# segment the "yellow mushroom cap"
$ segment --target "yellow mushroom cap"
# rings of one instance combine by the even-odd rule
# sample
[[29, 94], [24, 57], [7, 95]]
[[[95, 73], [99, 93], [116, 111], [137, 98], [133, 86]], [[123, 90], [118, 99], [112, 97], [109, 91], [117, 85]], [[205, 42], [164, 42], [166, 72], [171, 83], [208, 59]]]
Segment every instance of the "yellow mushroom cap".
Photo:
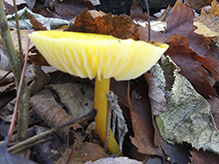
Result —
[[128, 80], [133, 79], [139, 76], [151, 68], [159, 59], [163, 53], [167, 50], [168, 46], [167, 44], [160, 44], [160, 46], [156, 46], [152, 44], [142, 41], [137, 41], [130, 39], [122, 40], [109, 35], [93, 34], [72, 32], [52, 31], [38, 31], [28, 35], [29, 37], [41, 54], [42, 54], [49, 64], [60, 70], [82, 78], [88, 78], [92, 79], [96, 77], [101, 78], [109, 78], [113, 77], [117, 80]]

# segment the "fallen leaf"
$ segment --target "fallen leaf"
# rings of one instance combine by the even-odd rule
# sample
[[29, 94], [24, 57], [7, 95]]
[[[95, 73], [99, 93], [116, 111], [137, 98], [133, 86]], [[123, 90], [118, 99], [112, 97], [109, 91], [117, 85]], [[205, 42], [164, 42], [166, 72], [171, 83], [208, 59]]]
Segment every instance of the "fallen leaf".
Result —
[[130, 15], [132, 19], [136, 20], [147, 21], [148, 17], [147, 13], [145, 12], [143, 12], [143, 10], [141, 6], [137, 0], [133, 0], [132, 3], [132, 5], [130, 7]]
[[154, 143], [154, 131], [152, 123], [150, 103], [147, 94], [147, 84], [144, 79], [142, 79], [139, 85], [132, 93], [128, 93], [128, 95], [131, 94], [130, 100], [129, 100], [131, 120], [134, 133], [134, 137], [129, 137], [131, 138], [131, 142], [136, 146], [139, 152], [143, 154], [158, 155], [162, 157], [165, 156], [160, 148], [155, 146]]
[[209, 40], [201, 35], [195, 33], [194, 30], [196, 30], [196, 27], [193, 25], [194, 13], [191, 8], [190, 8], [185, 4], [182, 5], [179, 0], [177, 0], [172, 10], [171, 16], [168, 18], [167, 23], [166, 36], [170, 37], [171, 35], [176, 34], [180, 36], [187, 37], [189, 41], [190, 48], [195, 52], [201, 56], [204, 56], [207, 51], [209, 50], [209, 46], [211, 43]]
[[[138, 36], [139, 40], [148, 41], [148, 28], [146, 27], [144, 27], [140, 25], [136, 25], [137, 27], [138, 32], [137, 30], [137, 32], [139, 36], [139, 38]], [[164, 33], [158, 32], [154, 32], [156, 31], [151, 30], [151, 40], [161, 42], [163, 43], [166, 42], [168, 37], [163, 34]]]
[[91, 9], [93, 9], [93, 5], [90, 1], [80, 0], [66, 0], [62, 1], [56, 1], [50, 2], [53, 4], [51, 4], [56, 13], [62, 18], [65, 19], [72, 19], [79, 14], [86, 8]]
[[[32, 103], [32, 107], [35, 113], [43, 119], [45, 123], [51, 127], [55, 127], [63, 124], [72, 120], [72, 117], [65, 112], [58, 104], [53, 97], [53, 96], [50, 90], [49, 89], [45, 89], [37, 93], [30, 98], [30, 100]], [[68, 139], [69, 131], [71, 126], [67, 126], [57, 131], [60, 136], [65, 140]]]
[[213, 0], [211, 4], [211, 9], [209, 10], [210, 14], [214, 14], [212, 15], [219, 17], [219, 2], [217, 0]]
[[106, 158], [103, 158], [98, 160], [94, 162], [89, 161], [84, 164], [123, 164], [121, 163], [130, 164], [142, 164], [142, 162], [132, 159], [130, 159], [127, 157], [120, 157], [112, 158], [114, 157], [110, 157]]
[[115, 37], [123, 39], [132, 38], [136, 38], [135, 35], [134, 37], [131, 30], [130, 30], [133, 24], [128, 18], [125, 18], [121, 16], [111, 15], [113, 14], [108, 14], [101, 16], [100, 16], [93, 18], [91, 14], [89, 13], [87, 9], [86, 9], [82, 12], [81, 12], [79, 16], [77, 16], [75, 21], [73, 25], [69, 30], [70, 31], [78, 32], [93, 33], [109, 35], [111, 35]]
[[196, 9], [197, 10], [201, 10], [202, 7], [206, 6], [211, 4], [212, 0], [184, 0], [184, 3], [191, 7], [192, 8]]
[[[84, 142], [78, 146], [74, 152], [70, 161], [69, 164], [83, 164], [88, 161], [94, 161], [99, 159], [102, 158], [108, 157], [108, 154], [105, 153], [105, 149], [99, 145], [97, 144], [86, 142]], [[56, 160], [56, 164], [61, 164], [66, 163], [67, 160], [70, 154], [70, 150], [69, 150], [63, 155], [64, 156], [57, 161]]]
[[82, 94], [80, 90], [81, 87], [80, 84], [74, 83], [66, 83], [64, 84], [50, 84], [49, 87], [56, 92], [59, 97], [60, 100], [64, 105], [67, 109], [70, 114], [71, 114], [73, 120], [74, 119], [83, 116], [87, 114], [93, 110], [93, 103]]
[[[216, 153], [219, 153], [218, 145], [219, 141], [218, 131], [216, 127], [215, 122], [210, 110], [210, 106], [206, 100], [202, 96], [197, 93], [187, 79], [178, 73], [180, 69], [173, 63], [169, 57], [163, 58], [162, 67], [165, 73], [165, 66], [172, 65], [172, 69], [174, 81], [171, 91], [167, 99], [167, 103], [169, 110], [157, 116], [156, 117], [156, 121], [159, 128], [161, 134], [165, 141], [172, 144], [186, 142], [191, 144], [194, 148], [198, 149], [202, 148], [206, 150], [212, 151]], [[155, 77], [159, 78], [158, 76]]]
[[208, 164], [206, 163], [213, 164], [218, 164], [219, 158], [219, 156], [218, 155], [211, 152], [207, 151], [200, 150], [198, 151], [194, 149], [190, 152], [192, 156], [191, 159], [191, 164]]
[[32, 25], [34, 31], [48, 30], [47, 29], [47, 28], [42, 25], [38, 20], [37, 22], [37, 19], [33, 17], [30, 13], [27, 13], [27, 16], [30, 21], [30, 22]]
[[[165, 88], [163, 86], [162, 88], [162, 83], [159, 79], [155, 78], [150, 74], [147, 74], [147, 72], [144, 76], [146, 80], [148, 85], [149, 85], [148, 94], [150, 101], [152, 112], [154, 115], [158, 115], [168, 110], [166, 102], [165, 94], [164, 92]], [[161, 71], [162, 71], [162, 69], [158, 70]]]
[[219, 112], [218, 108], [219, 104], [219, 99], [216, 97], [211, 97], [213, 98], [208, 98], [207, 100], [210, 105], [212, 114], [214, 118], [217, 128], [218, 130], [219, 128]]
[[[55, 18], [47, 18], [42, 16], [42, 15], [34, 13], [27, 8], [26, 7], [18, 11], [19, 20], [19, 24], [21, 29], [28, 29], [26, 28], [32, 29], [32, 25], [31, 25], [30, 21], [27, 16], [27, 13], [31, 14], [34, 18], [36, 18], [38, 22], [39, 22], [43, 25], [44, 25], [49, 22], [51, 27], [51, 29], [56, 29], [62, 27], [64, 25], [68, 25], [69, 23], [69, 21], [61, 19]], [[7, 17], [9, 27], [13, 27], [16, 28], [16, 24], [15, 17], [14, 15], [9, 15], [5, 16]]]
[[[10, 65], [9, 60], [2, 44], [0, 44], [0, 70], [5, 71], [10, 71], [11, 70], [11, 66]], [[0, 42], [2, 42], [1, 38], [0, 37]]]
[[26, 82], [27, 82], [30, 93], [30, 95], [33, 95], [34, 94], [43, 88], [51, 79], [51, 77], [43, 72], [38, 66], [32, 64], [28, 66], [25, 73], [26, 77]]
[[[187, 78], [194, 87], [198, 93], [205, 95], [218, 96], [213, 88], [215, 81], [218, 77], [217, 73], [218, 65], [213, 59], [200, 57], [193, 51], [188, 47], [188, 40], [187, 38], [178, 36], [176, 34], [172, 36], [171, 36], [167, 42], [170, 46], [168, 50], [165, 53], [165, 55], [169, 55], [174, 62], [181, 68], [180, 73]], [[214, 77], [208, 72], [211, 71], [211, 73], [215, 75], [215, 77]], [[204, 63], [205, 63], [207, 69], [206, 70], [204, 66], [203, 68]]]

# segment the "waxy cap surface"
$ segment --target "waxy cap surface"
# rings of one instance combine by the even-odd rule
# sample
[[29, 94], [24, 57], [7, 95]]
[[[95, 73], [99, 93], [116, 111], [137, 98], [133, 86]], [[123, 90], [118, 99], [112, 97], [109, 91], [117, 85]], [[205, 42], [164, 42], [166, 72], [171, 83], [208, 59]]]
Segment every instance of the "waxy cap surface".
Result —
[[158, 61], [161, 56], [168, 48], [168, 44], [161, 44], [157, 46], [151, 44], [143, 41], [135, 41], [131, 39], [122, 40], [109, 35], [92, 34], [72, 32], [50, 31], [40, 31], [29, 34], [30, 39], [35, 45], [38, 50], [44, 57], [50, 65], [64, 72], [83, 78], [88, 78], [92, 79], [98, 76], [98, 79], [105, 78], [109, 78], [113, 77], [117, 80], [128, 80], [133, 79], [139, 76], [144, 73], [148, 70]]

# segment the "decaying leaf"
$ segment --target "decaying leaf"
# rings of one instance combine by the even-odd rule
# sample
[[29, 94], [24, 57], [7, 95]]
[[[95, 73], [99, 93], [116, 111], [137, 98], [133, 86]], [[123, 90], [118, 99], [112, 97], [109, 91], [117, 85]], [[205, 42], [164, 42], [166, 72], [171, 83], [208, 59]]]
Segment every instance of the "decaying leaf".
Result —
[[[117, 134], [118, 138], [119, 141], [118, 141], [120, 149], [121, 151], [123, 147], [123, 144], [124, 138], [128, 130], [127, 125], [125, 119], [123, 115], [123, 113], [119, 105], [118, 104], [118, 96], [113, 93], [112, 91], [108, 91], [106, 96], [107, 96], [108, 103], [109, 103], [112, 110], [112, 124], [114, 128], [112, 128], [112, 132], [114, 135]], [[117, 132], [116, 134], [115, 131], [115, 127], [117, 127]]]
[[191, 164], [208, 164], [206, 163], [213, 164], [218, 164], [219, 158], [219, 156], [217, 154], [207, 151], [200, 150], [198, 151], [194, 149], [191, 152]]
[[74, 83], [66, 83], [64, 84], [53, 84], [49, 85], [58, 95], [61, 101], [67, 108], [68, 111], [71, 115], [73, 119], [83, 116], [87, 114], [93, 110], [93, 103], [82, 94], [80, 90], [80, 84]]
[[33, 17], [30, 13], [27, 13], [27, 15], [28, 19], [29, 19], [34, 31], [45, 30], [47, 30], [47, 28], [42, 25], [38, 20], [37, 22], [37, 19]]
[[80, 0], [65, 0], [63, 1], [51, 1], [50, 6], [51, 4], [51, 7], [61, 18], [66, 19], [72, 19], [79, 14], [86, 8], [91, 9], [93, 9], [93, 5], [90, 1]]
[[[34, 13], [27, 8], [26, 7], [21, 10], [18, 11], [19, 20], [19, 24], [21, 29], [28, 29], [26, 28], [32, 29], [32, 25], [31, 25], [30, 21], [27, 16], [27, 13], [29, 13], [37, 19], [40, 23], [44, 25], [45, 24], [48, 22], [50, 22], [51, 29], [56, 29], [63, 26], [64, 25], [68, 25], [69, 23], [69, 21], [61, 19], [55, 18], [46, 18], [41, 15], [37, 14]], [[16, 28], [15, 14], [11, 15], [7, 15], [8, 23], [9, 27], [13, 27]]]
[[10, 65], [9, 60], [2, 44], [1, 45], [2, 42], [0, 37], [0, 70], [6, 71], [10, 71], [11, 69]]
[[204, 56], [207, 51], [209, 50], [209, 46], [211, 43], [208, 39], [201, 35], [195, 33], [194, 31], [196, 28], [193, 24], [194, 14], [193, 10], [190, 8], [185, 4], [182, 5], [179, 0], [177, 0], [172, 10], [172, 11], [171, 15], [167, 21], [167, 27], [166, 32], [165, 34], [169, 37], [174, 34], [176, 34], [180, 36], [187, 37], [189, 41], [190, 48], [195, 52], [201, 56]]
[[[53, 97], [53, 96], [50, 90], [48, 89], [44, 89], [33, 96], [31, 97], [32, 107], [36, 114], [41, 117], [44, 121], [46, 123], [51, 127], [55, 127], [63, 124], [72, 120], [72, 117], [65, 112], [58, 104]], [[67, 137], [69, 134], [69, 130], [71, 126], [68, 126], [58, 130], [58, 134], [65, 140], [69, 137]]]
[[[86, 142], [84, 142], [79, 145], [78, 146], [74, 152], [70, 161], [69, 164], [83, 164], [87, 161], [94, 161], [99, 159], [102, 158], [108, 157], [109, 156], [105, 153], [105, 149], [99, 145], [97, 144]], [[61, 164], [66, 163], [67, 160], [70, 154], [70, 151], [72, 150], [68, 150], [64, 155], [63, 153], [63, 157], [56, 161], [56, 164]]]
[[[150, 99], [151, 109], [152, 107], [152, 112], [154, 115], [158, 115], [162, 113], [167, 110], [168, 110], [165, 97], [165, 93], [164, 92], [165, 88], [163, 87], [165, 83], [162, 83], [159, 79], [155, 78], [150, 74], [145, 74], [145, 77], [149, 86], [150, 86], [149, 89], [148, 95]], [[163, 70], [158, 68], [157, 70], [161, 71]], [[156, 69], [151, 69], [154, 70]]]
[[[166, 67], [172, 65], [172, 71], [174, 79], [174, 82], [171, 89], [170, 94], [167, 99], [167, 103], [169, 110], [157, 116], [156, 117], [156, 121], [162, 136], [166, 141], [172, 144], [177, 143], [181, 143], [186, 142], [191, 144], [194, 148], [199, 149], [201, 148], [205, 150], [209, 150], [219, 154], [219, 132], [216, 127], [215, 122], [212, 115], [210, 111], [210, 106], [206, 100], [202, 96], [197, 93], [187, 79], [178, 73], [180, 69], [173, 63], [169, 57], [163, 59], [161, 67], [165, 73]], [[153, 75], [158, 79], [161, 78], [157, 75]]]
[[170, 37], [167, 42], [170, 46], [168, 50], [164, 54], [170, 56], [173, 61], [181, 68], [180, 73], [187, 78], [196, 90], [198, 93], [209, 96], [216, 96], [217, 98], [217, 94], [213, 88], [216, 79], [218, 79], [218, 75], [219, 67], [218, 63], [213, 59], [210, 57], [202, 57], [189, 48], [189, 46], [188, 39], [184, 37], [178, 36], [175, 34]]
[[[144, 79], [140, 81], [139, 86], [133, 91], [132, 92], [130, 97], [128, 97], [129, 101], [130, 115], [131, 115], [132, 125], [134, 133], [134, 137], [129, 137], [131, 138], [131, 142], [137, 147], [138, 151], [139, 152], [143, 154], [158, 155], [163, 157], [165, 156], [161, 148], [155, 146], [154, 141], [154, 130], [152, 122], [151, 111], [150, 103], [147, 94], [147, 84]], [[127, 93], [128, 96], [131, 93]]]
[[27, 69], [25, 74], [26, 76], [26, 82], [27, 82], [30, 93], [30, 95], [32, 95], [43, 88], [43, 86], [47, 84], [50, 81], [51, 77], [43, 72], [38, 66], [32, 64], [30, 65], [29, 65]]
[[124, 164], [122, 163], [129, 164], [142, 164], [142, 162], [132, 159], [130, 159], [127, 157], [118, 157], [116, 158], [111, 157], [107, 158], [103, 158], [98, 160], [94, 162], [89, 161], [84, 164]]
[[131, 30], [130, 30], [133, 23], [127, 18], [121, 17], [123, 16], [118, 16], [110, 14], [105, 14], [107, 15], [100, 16], [93, 18], [91, 14], [89, 13], [87, 9], [84, 10], [84, 11], [80, 13], [81, 14], [77, 16], [73, 26], [68, 30], [72, 31], [79, 32], [93, 33], [111, 35], [122, 39], [131, 38], [135, 38], [133, 35]]
[[212, 15], [219, 17], [219, 2], [217, 0], [213, 0], [211, 4], [211, 9], [209, 10], [210, 14], [214, 14]]
[[213, 0], [184, 0], [184, 4], [185, 3], [189, 6], [195, 9], [199, 10], [203, 7], [208, 5], [212, 3], [210, 2]]
[[[200, 15], [200, 16], [195, 18], [194, 20], [194, 24], [197, 28], [198, 27], [195, 31], [196, 33], [201, 34], [210, 39], [219, 43], [219, 29], [218, 31], [219, 25], [218, 27], [219, 21], [219, 17], [218, 18], [217, 14], [219, 15], [219, 10], [217, 8], [219, 7], [219, 3], [215, 0], [213, 2], [212, 0], [211, 10], [210, 8], [210, 13], [207, 13], [203, 10]], [[214, 14], [215, 12], [215, 16]]]

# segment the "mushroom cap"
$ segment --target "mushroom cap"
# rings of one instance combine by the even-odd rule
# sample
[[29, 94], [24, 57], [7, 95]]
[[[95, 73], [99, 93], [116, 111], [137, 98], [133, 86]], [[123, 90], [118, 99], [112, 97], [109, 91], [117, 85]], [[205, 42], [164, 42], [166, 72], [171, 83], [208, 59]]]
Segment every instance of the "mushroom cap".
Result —
[[152, 67], [159, 59], [163, 53], [170, 47], [166, 44], [161, 44], [158, 46], [148, 43], [144, 41], [136, 41], [132, 39], [128, 39], [122, 40], [109, 35], [94, 34], [62, 31], [54, 31], [40, 31], [29, 34], [29, 37], [35, 45], [38, 50], [44, 57], [50, 65], [64, 72], [83, 78], [88, 78], [92, 79], [96, 77], [100, 80], [102, 78], [109, 78], [113, 77], [117, 80], [128, 80], [133, 79], [139, 76], [144, 73]]

